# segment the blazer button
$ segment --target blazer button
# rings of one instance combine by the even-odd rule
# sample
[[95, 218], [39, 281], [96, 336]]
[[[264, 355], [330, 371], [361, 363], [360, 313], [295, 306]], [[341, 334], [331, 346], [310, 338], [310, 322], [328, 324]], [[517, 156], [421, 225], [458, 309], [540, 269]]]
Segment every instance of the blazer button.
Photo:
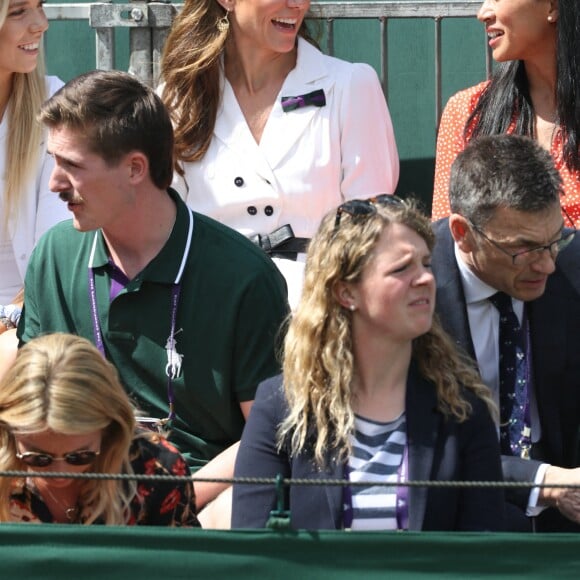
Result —
[[264, 209], [264, 211], [265, 215], [269, 216], [273, 215], [274, 211], [273, 207], [269, 205], [267, 205]]
[[256, 215], [257, 213], [257, 208], [254, 206], [248, 206], [247, 208], [247, 212], [251, 215]]
[[235, 177], [234, 182], [234, 183], [237, 187], [241, 187], [244, 185], [244, 181], [243, 178], [238, 176], [239, 177]]

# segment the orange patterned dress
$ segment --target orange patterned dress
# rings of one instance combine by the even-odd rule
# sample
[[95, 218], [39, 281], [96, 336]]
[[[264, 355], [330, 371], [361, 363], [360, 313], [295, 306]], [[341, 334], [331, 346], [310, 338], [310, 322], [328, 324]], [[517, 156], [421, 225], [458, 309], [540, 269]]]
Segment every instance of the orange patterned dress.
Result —
[[[432, 221], [448, 216], [450, 212], [448, 193], [448, 188], [451, 166], [455, 158], [464, 148], [470, 137], [470, 128], [466, 139], [464, 135], [464, 128], [467, 121], [489, 81], [485, 81], [477, 85], [461, 91], [450, 98], [443, 112], [439, 128], [437, 142], [435, 175], [432, 210]], [[550, 152], [562, 177], [564, 193], [561, 198], [561, 204], [573, 221], [576, 227], [580, 227], [580, 171], [572, 172], [566, 165], [563, 158], [563, 141], [561, 131], [556, 131]], [[508, 128], [508, 133], [513, 133], [515, 122]]]

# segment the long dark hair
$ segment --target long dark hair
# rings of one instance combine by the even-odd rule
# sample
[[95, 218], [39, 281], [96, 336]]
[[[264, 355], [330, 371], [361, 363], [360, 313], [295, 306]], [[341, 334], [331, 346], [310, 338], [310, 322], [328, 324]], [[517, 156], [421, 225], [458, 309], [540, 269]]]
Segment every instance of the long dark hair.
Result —
[[[557, 84], [556, 91], [558, 121], [562, 131], [564, 160], [570, 171], [580, 171], [579, 137], [580, 129], [580, 8], [577, 0], [558, 0], [557, 44], [556, 55]], [[469, 140], [481, 135], [491, 135], [507, 132], [512, 120], [516, 118], [514, 133], [531, 137], [535, 135], [535, 115], [529, 92], [528, 81], [523, 61], [511, 61], [499, 65], [492, 76], [490, 83], [481, 96], [465, 127], [465, 135]]]

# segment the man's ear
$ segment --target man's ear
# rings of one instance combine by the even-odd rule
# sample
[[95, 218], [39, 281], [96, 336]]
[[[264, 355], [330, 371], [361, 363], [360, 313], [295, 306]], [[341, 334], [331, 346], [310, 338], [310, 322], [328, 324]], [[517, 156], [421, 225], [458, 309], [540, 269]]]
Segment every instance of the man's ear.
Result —
[[137, 151], [132, 151], [127, 156], [127, 163], [129, 174], [129, 179], [135, 184], [142, 181], [149, 176], [149, 161], [147, 157], [143, 152]]
[[343, 307], [347, 309], [352, 311], [356, 310], [357, 306], [356, 297], [356, 293], [352, 284], [352, 283], [340, 281], [334, 285], [333, 290], [333, 294], [338, 303]]
[[461, 251], [469, 254], [475, 248], [475, 242], [472, 229], [467, 219], [459, 214], [454, 213], [449, 216], [449, 226], [452, 237]]

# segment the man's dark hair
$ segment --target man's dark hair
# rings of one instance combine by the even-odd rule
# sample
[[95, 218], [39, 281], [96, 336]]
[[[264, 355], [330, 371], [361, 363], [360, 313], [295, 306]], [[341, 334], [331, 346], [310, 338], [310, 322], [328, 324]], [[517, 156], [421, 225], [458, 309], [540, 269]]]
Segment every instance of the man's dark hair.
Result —
[[550, 154], [533, 140], [527, 137], [511, 135], [496, 135], [476, 138], [457, 156], [451, 168], [449, 191], [451, 212], [460, 214], [475, 224], [482, 226], [490, 219], [498, 207], [505, 207], [526, 212], [538, 212], [557, 204], [562, 190], [562, 181]]
[[114, 165], [126, 154], [132, 151], [139, 151], [145, 154], [149, 161], [151, 179], [158, 188], [166, 189], [171, 184], [173, 173], [173, 130], [169, 115], [160, 98], [151, 90], [130, 74], [118, 71], [92, 71], [72, 79], [43, 104], [38, 119], [49, 128], [57, 128], [63, 126], [82, 133], [90, 150], [101, 157], [110, 165]]

